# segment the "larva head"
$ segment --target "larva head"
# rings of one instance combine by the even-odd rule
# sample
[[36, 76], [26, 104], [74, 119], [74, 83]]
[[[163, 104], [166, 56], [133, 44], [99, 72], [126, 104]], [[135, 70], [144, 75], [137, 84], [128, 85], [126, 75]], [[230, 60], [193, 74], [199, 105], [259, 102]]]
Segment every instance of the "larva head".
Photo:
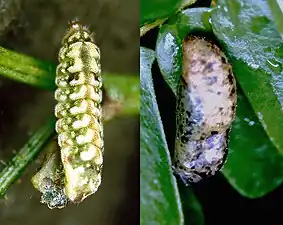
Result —
[[63, 39], [62, 45], [69, 45], [78, 42], [82, 41], [83, 42], [94, 42], [93, 37], [93, 36], [90, 32], [87, 27], [83, 26], [76, 20], [69, 23], [69, 27]]

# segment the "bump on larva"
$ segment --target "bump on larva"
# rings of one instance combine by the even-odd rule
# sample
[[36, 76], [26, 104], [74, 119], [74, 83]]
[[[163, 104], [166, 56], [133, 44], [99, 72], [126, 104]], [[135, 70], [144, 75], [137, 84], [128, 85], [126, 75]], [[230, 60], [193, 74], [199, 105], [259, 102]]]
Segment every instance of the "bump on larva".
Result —
[[231, 125], [235, 117], [236, 101], [237, 101], [236, 90], [236, 84], [234, 76], [232, 72], [232, 68], [223, 52], [214, 44], [202, 38], [191, 36], [183, 42], [183, 70], [178, 90], [176, 112], [176, 122], [177, 128], [173, 163], [174, 173], [183, 180], [185, 184], [195, 183], [200, 181], [204, 178], [214, 175], [223, 165], [226, 159], [228, 151], [228, 138]]
[[69, 28], [63, 38], [62, 47], [59, 52], [59, 64], [57, 68], [56, 81], [57, 89], [55, 92], [55, 98], [58, 102], [55, 108], [55, 114], [58, 119], [56, 126], [56, 130], [58, 134], [58, 143], [61, 150], [61, 159], [63, 164], [65, 176], [65, 187], [64, 191], [71, 202], [78, 203], [82, 201], [88, 196], [96, 192], [101, 182], [101, 172], [102, 168], [104, 147], [103, 136], [102, 113], [101, 102], [102, 104], [102, 83], [100, 59], [100, 50], [94, 43], [93, 36], [86, 27], [82, 26], [78, 21], [74, 21], [69, 24]]

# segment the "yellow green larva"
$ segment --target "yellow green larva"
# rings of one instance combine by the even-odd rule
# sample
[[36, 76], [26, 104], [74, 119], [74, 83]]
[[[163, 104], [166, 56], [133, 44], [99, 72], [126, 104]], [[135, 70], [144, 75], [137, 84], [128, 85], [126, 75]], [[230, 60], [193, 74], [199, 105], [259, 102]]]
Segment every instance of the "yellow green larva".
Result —
[[177, 133], [176, 134], [174, 158], [173, 160], [174, 172], [183, 180], [185, 184], [195, 183], [208, 176], [214, 175], [222, 166], [225, 162], [228, 150], [227, 148], [229, 131], [235, 116], [236, 102], [236, 84], [232, 69], [225, 56], [217, 46], [199, 37], [191, 36], [183, 42], [183, 70], [178, 91], [177, 101], [176, 116]]
[[104, 144], [103, 139], [102, 110], [101, 106], [102, 98], [102, 83], [100, 59], [100, 50], [94, 43], [92, 35], [87, 28], [75, 21], [71, 23], [69, 28], [64, 37], [62, 45], [59, 54], [59, 64], [57, 68], [56, 79], [57, 90], [55, 92], [55, 98], [58, 102], [55, 108], [55, 114], [58, 119], [56, 123], [56, 130], [58, 134], [58, 143], [61, 149], [61, 158], [64, 169], [65, 177], [65, 186], [64, 190], [66, 195], [71, 202], [78, 203], [82, 201], [88, 196], [96, 192], [101, 183], [101, 176], [103, 161]]

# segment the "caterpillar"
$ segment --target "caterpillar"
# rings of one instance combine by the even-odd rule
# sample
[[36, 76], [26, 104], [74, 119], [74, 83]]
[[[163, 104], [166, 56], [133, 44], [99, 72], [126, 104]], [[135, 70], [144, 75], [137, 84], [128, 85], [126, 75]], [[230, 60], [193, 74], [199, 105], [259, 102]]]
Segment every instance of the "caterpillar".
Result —
[[[64, 173], [60, 155], [60, 151], [57, 140], [57, 137], [53, 137], [55, 138], [47, 145], [43, 151], [47, 151], [43, 160], [42, 166], [31, 179], [33, 185], [36, 189], [42, 193], [40, 202], [47, 205], [50, 209], [56, 208], [60, 209], [65, 207], [68, 203], [68, 199], [64, 191]], [[104, 122], [112, 118], [119, 109], [120, 103], [116, 102], [109, 98], [105, 92], [103, 92], [104, 105], [102, 102], [102, 110], [103, 108], [102, 118]], [[113, 107], [117, 108], [113, 111]]]
[[183, 41], [183, 70], [178, 89], [176, 109], [176, 129], [175, 147], [173, 161], [173, 169], [175, 174], [187, 185], [198, 182], [204, 178], [214, 175], [223, 165], [227, 157], [228, 151], [228, 137], [231, 125], [235, 117], [236, 105], [237, 100], [236, 91], [236, 84], [234, 76], [232, 72], [232, 68], [224, 54], [218, 47], [202, 38], [191, 36]]
[[58, 102], [55, 108], [55, 115], [58, 119], [56, 123], [56, 131], [58, 134], [58, 145], [60, 146], [61, 158], [65, 177], [64, 192], [69, 200], [74, 203], [79, 203], [89, 196], [97, 191], [101, 183], [101, 176], [103, 164], [104, 143], [103, 138], [102, 111], [101, 105], [102, 99], [102, 83], [100, 59], [100, 50], [94, 43], [93, 36], [86, 27], [82, 26], [78, 21], [71, 22], [62, 42], [62, 47], [59, 52], [59, 64], [56, 71], [56, 85], [55, 98]]

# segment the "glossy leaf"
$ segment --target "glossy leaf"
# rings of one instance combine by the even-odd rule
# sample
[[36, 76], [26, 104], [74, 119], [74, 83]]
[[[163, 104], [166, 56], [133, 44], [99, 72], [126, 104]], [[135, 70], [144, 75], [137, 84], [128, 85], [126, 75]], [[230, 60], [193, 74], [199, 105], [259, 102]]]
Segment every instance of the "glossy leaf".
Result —
[[218, 0], [219, 7], [212, 15], [212, 25], [213, 31], [227, 54], [233, 67], [233, 71], [237, 80], [242, 88], [257, 116], [260, 120], [270, 139], [277, 148], [279, 152], [283, 154], [283, 134], [282, 130], [283, 124], [283, 74], [282, 70], [283, 58], [283, 43], [281, 38], [272, 19], [271, 12], [266, 0], [253, 1], [249, 0]]
[[244, 196], [251, 198], [255, 198], [260, 197], [271, 191], [283, 183], [283, 158], [269, 139], [261, 124], [240, 88], [238, 91], [238, 103], [236, 117], [235, 121], [232, 127], [232, 131], [230, 135], [229, 154], [225, 165], [222, 171], [229, 182], [236, 190]]
[[180, 38], [178, 38], [178, 33], [176, 28], [169, 25], [163, 25], [160, 30], [157, 41], [156, 49], [157, 61], [159, 65], [160, 71], [163, 76], [165, 80], [172, 89], [175, 94], [177, 93], [177, 87], [180, 77], [182, 69], [182, 42]]
[[182, 4], [182, 0], [141, 0], [140, 3], [140, 24], [141, 26], [155, 21], [155, 20], [165, 18], [176, 11], [181, 5]]
[[185, 6], [188, 6], [196, 2], [196, 0], [141, 0], [140, 3], [140, 26], [151, 23], [155, 22], [156, 20], [165, 19], [169, 17], [172, 14], [176, 12], [181, 8]]
[[140, 207], [140, 224], [144, 225], [146, 224], [157, 225], [162, 224], [166, 225], [177, 224], [175, 225], [183, 224], [183, 216], [176, 181], [172, 174], [170, 157], [160, 116], [153, 86], [151, 71], [151, 67], [155, 58], [154, 51], [142, 47], [140, 50], [140, 72], [141, 100], [140, 123]]
[[202, 208], [193, 191], [190, 187], [186, 187], [184, 184], [180, 183], [178, 185], [182, 203], [184, 216], [185, 221], [185, 225], [204, 225], [205, 223], [204, 214], [203, 216]]

